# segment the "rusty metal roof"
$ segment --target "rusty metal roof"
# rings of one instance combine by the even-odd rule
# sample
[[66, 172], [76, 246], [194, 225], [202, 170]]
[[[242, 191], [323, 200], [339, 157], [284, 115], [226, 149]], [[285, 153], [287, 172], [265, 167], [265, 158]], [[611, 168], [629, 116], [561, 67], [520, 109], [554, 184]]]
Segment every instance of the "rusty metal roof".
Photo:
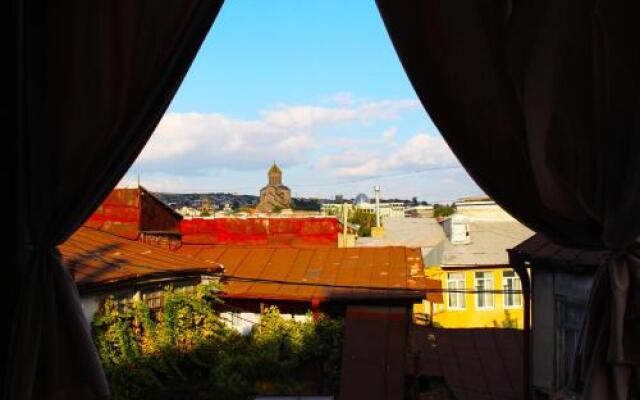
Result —
[[[426, 289], [441, 289], [440, 281], [425, 279], [420, 249], [397, 247], [365, 248], [274, 248], [184, 245], [177, 252], [181, 255], [212, 264], [223, 264], [226, 297], [237, 298], [264, 298], [280, 300], [310, 301], [314, 299], [321, 301], [356, 299], [404, 300], [414, 302], [424, 298]], [[438, 292], [430, 294], [435, 302], [442, 298], [442, 294]]]
[[66, 242], [58, 247], [63, 257], [63, 261], [70, 271], [79, 287], [106, 284], [137, 278], [166, 274], [181, 273], [197, 270], [212, 272], [219, 270], [218, 266], [195, 259], [186, 258], [173, 252], [122, 237], [96, 229], [83, 226], [78, 229]]
[[[165, 204], [156, 196], [141, 186], [137, 188], [118, 188], [114, 189], [87, 220], [83, 226], [98, 229], [132, 240], [139, 239], [140, 231], [149, 228], [142, 227], [144, 217], [153, 216], [155, 220], [162, 222], [168, 218], [178, 221], [184, 218]], [[149, 198], [151, 202], [144, 201]], [[167, 224], [159, 224], [162, 226]]]
[[514, 329], [481, 328], [477, 329], [448, 329], [425, 327], [413, 327], [411, 334], [412, 346], [418, 353], [417, 372], [415, 364], [407, 365], [407, 371], [423, 376], [443, 378], [457, 400], [477, 399], [496, 400], [514, 400], [523, 398], [523, 331]]
[[427, 289], [437, 289], [429, 295], [429, 300], [442, 302], [441, 281], [424, 278], [420, 249], [399, 247], [361, 248], [284, 248], [186, 245], [175, 251], [166, 250], [88, 227], [81, 227], [70, 239], [58, 247], [79, 288], [104, 287], [134, 278], [152, 277], [159, 274], [179, 276], [186, 271], [217, 271], [221, 263], [224, 268], [225, 297], [236, 298], [305, 301], [345, 301], [359, 299], [410, 302], [422, 301]]

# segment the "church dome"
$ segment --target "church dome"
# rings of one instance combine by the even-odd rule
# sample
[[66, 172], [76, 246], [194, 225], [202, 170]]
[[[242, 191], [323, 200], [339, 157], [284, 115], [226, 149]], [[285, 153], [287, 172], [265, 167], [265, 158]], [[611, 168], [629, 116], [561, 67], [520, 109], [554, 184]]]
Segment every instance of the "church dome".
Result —
[[357, 204], [369, 203], [369, 199], [366, 194], [362, 193], [360, 193], [355, 197], [354, 202]]
[[274, 162], [270, 169], [269, 168], [268, 174], [281, 174], [282, 172], [280, 168], [279, 168], [275, 162]]

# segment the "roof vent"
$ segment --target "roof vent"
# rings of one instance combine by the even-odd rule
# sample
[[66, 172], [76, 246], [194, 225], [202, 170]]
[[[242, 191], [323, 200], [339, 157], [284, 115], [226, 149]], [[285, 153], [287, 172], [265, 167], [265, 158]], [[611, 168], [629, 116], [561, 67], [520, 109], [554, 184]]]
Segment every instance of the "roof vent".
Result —
[[469, 224], [470, 221], [469, 218], [461, 214], [453, 214], [444, 220], [443, 226], [445, 233], [447, 237], [452, 244], [467, 244], [471, 243]]

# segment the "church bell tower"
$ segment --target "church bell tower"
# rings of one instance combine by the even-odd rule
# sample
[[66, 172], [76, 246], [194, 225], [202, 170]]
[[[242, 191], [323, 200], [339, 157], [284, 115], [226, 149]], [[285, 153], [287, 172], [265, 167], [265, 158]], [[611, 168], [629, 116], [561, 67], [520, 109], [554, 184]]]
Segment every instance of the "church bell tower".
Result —
[[278, 186], [282, 185], [282, 172], [281, 170], [274, 161], [273, 166], [269, 169], [268, 173], [268, 177], [269, 185], [272, 186]]

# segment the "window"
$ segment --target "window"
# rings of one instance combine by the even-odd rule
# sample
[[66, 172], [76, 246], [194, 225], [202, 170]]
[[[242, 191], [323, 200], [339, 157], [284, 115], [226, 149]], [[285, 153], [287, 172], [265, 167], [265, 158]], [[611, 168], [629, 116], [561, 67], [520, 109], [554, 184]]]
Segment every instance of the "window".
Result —
[[521, 281], [514, 271], [503, 271], [503, 286], [504, 292], [503, 296], [505, 308], [511, 308], [520, 307], [522, 303], [521, 293], [509, 293], [515, 291], [522, 291]]
[[233, 327], [240, 330], [242, 328], [243, 322], [242, 324], [242, 319], [239, 313], [237, 312], [232, 312], [231, 315], [231, 323]]
[[454, 273], [447, 273], [447, 290], [460, 290], [460, 292], [453, 291], [448, 293], [448, 307], [451, 309], [463, 309], [466, 307], [465, 300], [465, 293], [463, 292], [465, 288], [465, 277], [464, 273], [460, 272]]
[[556, 333], [555, 338], [555, 385], [557, 388], [566, 387], [571, 381], [571, 376], [573, 375], [574, 361], [579, 343], [580, 337], [580, 332], [584, 318], [586, 305], [581, 300], [568, 299], [563, 296], [555, 295], [555, 329]]
[[163, 291], [155, 291], [151, 292], [143, 293], [142, 298], [143, 296], [143, 301], [147, 304], [152, 314], [156, 313], [158, 311], [162, 308], [163, 298]]
[[476, 307], [479, 309], [489, 309], [494, 307], [494, 296], [493, 292], [483, 292], [486, 291], [490, 291], [494, 290], [493, 279], [493, 272], [487, 272], [475, 272], [475, 290], [479, 292], [476, 293]]

